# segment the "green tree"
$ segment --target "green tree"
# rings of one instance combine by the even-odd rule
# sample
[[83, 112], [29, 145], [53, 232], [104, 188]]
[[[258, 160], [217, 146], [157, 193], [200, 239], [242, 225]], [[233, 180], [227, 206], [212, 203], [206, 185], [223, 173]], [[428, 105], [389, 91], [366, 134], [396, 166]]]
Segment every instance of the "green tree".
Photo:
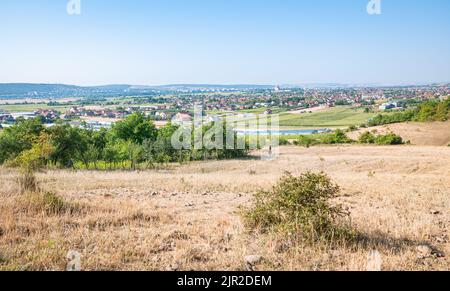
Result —
[[103, 151], [103, 156], [106, 162], [109, 163], [110, 171], [120, 160], [119, 156], [120, 154], [120, 150], [117, 144], [111, 143], [107, 143]]
[[171, 141], [173, 135], [177, 131], [179, 127], [175, 125], [169, 124], [158, 130], [158, 134], [156, 140], [146, 139], [143, 144], [143, 155], [146, 161], [151, 165], [156, 162], [157, 163], [166, 163], [178, 160], [177, 159], [177, 153], [179, 159], [180, 153], [185, 152], [182, 150], [177, 152], [173, 147]]
[[21, 174], [19, 178], [19, 187], [22, 193], [29, 191], [34, 192], [38, 189], [37, 182], [35, 177], [34, 172], [40, 169], [46, 165], [50, 156], [54, 149], [50, 142], [49, 136], [44, 132], [42, 132], [39, 137], [35, 139], [31, 148], [22, 152], [13, 162], [15, 164], [19, 166], [21, 170]]
[[112, 132], [114, 137], [127, 141], [130, 141], [135, 143], [142, 144], [145, 139], [154, 140], [152, 141], [156, 140], [157, 134], [157, 130], [153, 122], [149, 119], [143, 114], [139, 113], [134, 113], [126, 118], [124, 121], [118, 122], [113, 125]]
[[97, 162], [103, 158], [103, 154], [107, 141], [107, 135], [108, 131], [106, 129], [102, 129], [98, 131], [90, 130], [80, 130], [83, 137], [82, 139], [86, 145], [85, 151], [78, 151], [79, 158], [85, 165], [88, 169], [90, 163], [94, 163], [94, 168], [97, 169]]
[[129, 159], [131, 163], [131, 168], [134, 170], [136, 170], [138, 163], [142, 161], [142, 156], [143, 152], [142, 147], [141, 145], [131, 142], [126, 142], [125, 145], [127, 149], [128, 160]]
[[51, 156], [51, 159], [54, 164], [58, 164], [63, 167], [73, 167], [74, 162], [79, 153], [85, 152], [87, 150], [88, 142], [87, 135], [82, 133], [84, 130], [79, 128], [68, 125], [58, 125], [50, 128], [49, 132], [53, 146], [54, 146], [54, 150]]
[[97, 162], [99, 159], [100, 154], [101, 156], [101, 152], [98, 151], [100, 150], [96, 148], [94, 144], [87, 144], [86, 150], [84, 151], [78, 152], [79, 158], [83, 163], [85, 165], [86, 169], [89, 169], [90, 164], [94, 162], [94, 168], [97, 169]]
[[419, 110], [416, 117], [417, 121], [422, 122], [431, 121], [435, 120], [436, 116], [437, 104], [436, 102], [428, 102], [421, 104], [418, 108]]
[[93, 131], [91, 135], [92, 142], [95, 148], [99, 149], [97, 150], [103, 151], [108, 141], [107, 138], [108, 130], [104, 128], [103, 128], [98, 131]]
[[31, 149], [35, 141], [40, 135], [44, 128], [40, 120], [38, 119], [30, 119], [26, 120], [22, 119], [19, 119], [16, 124], [9, 128], [4, 129], [4, 131], [0, 137], [0, 163], [3, 163], [8, 160], [12, 160], [19, 156], [23, 151]]
[[435, 118], [433, 118], [437, 121], [444, 121], [448, 120], [449, 116], [449, 110], [444, 102], [440, 102], [436, 107], [436, 111]]

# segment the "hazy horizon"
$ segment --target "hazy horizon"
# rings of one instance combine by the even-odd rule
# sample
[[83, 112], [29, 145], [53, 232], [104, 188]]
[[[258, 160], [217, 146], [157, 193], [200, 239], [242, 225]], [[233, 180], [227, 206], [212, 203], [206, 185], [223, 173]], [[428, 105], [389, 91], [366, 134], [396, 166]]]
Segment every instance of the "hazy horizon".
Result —
[[224, 86], [228, 87], [237, 86], [266, 86], [292, 87], [315, 86], [329, 86], [366, 87], [401, 86], [416, 86], [439, 85], [446, 85], [450, 84], [450, 81], [434, 82], [401, 83], [349, 83], [321, 82], [304, 83], [294, 84], [283, 83], [277, 84], [259, 83], [261, 84], [241, 83], [178, 83], [156, 84], [146, 84], [120, 83], [113, 83], [95, 84], [87, 85], [71, 83], [59, 83], [23, 82], [17, 81], [19, 82], [0, 82], [0, 85], [18, 85], [22, 84], [27, 85], [58, 85], [82, 87], [96, 87], [119, 86], [149, 87], [159, 87], [182, 86]]
[[382, 15], [368, 15], [366, 7], [369, 0], [261, 1], [154, 0], [150, 1], [136, 0], [132, 2], [100, 0], [94, 1], [81, 0], [81, 15], [69, 15], [66, 10], [67, 0], [6, 0], [0, 2], [0, 32], [3, 44], [0, 48], [0, 83], [73, 84], [80, 86], [96, 86], [116, 84], [127, 84], [139, 86], [158, 86], [170, 84], [255, 85], [347, 84], [354, 85], [376, 84], [403, 85], [446, 83], [450, 82], [450, 2], [446, 0], [419, 1], [395, 0], [382, 0]]

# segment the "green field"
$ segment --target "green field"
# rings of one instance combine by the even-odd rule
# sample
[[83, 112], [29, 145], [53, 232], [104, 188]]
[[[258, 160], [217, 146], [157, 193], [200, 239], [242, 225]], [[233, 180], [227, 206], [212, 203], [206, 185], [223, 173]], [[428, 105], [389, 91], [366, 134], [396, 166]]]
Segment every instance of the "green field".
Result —
[[342, 128], [365, 123], [376, 115], [376, 113], [366, 113], [361, 109], [355, 109], [347, 107], [338, 107], [327, 110], [318, 112], [298, 114], [290, 113], [284, 113], [280, 114], [280, 126], [285, 127], [317, 128]]
[[[283, 129], [312, 129], [331, 128], [329, 129], [346, 128], [354, 125], [358, 126], [367, 123], [369, 119], [373, 118], [378, 113], [365, 113], [363, 109], [355, 109], [347, 106], [345, 107], [338, 107], [311, 113], [304, 113], [280, 112], [280, 110], [275, 109], [273, 114], [279, 114], [279, 126]], [[258, 114], [261, 112], [255, 111], [250, 113]], [[248, 118], [247, 121], [253, 120], [255, 118]]]
[[[374, 117], [377, 113], [365, 113], [363, 109], [355, 109], [347, 106], [333, 108], [322, 111], [310, 113], [294, 113], [286, 112], [279, 108], [273, 108], [273, 114], [279, 114], [280, 122], [280, 126], [285, 128], [302, 129], [335, 128], [343, 128], [355, 125], [365, 124], [369, 119]], [[70, 106], [49, 106], [46, 104], [25, 104], [21, 105], [0, 105], [0, 109], [13, 113], [16, 112], [26, 112], [35, 111], [39, 109], [51, 109], [63, 112], [67, 111]], [[245, 113], [262, 114], [267, 108], [258, 108], [258, 109], [239, 111], [239, 113]], [[207, 112], [210, 114], [225, 114], [225, 112]]]
[[240, 110], [236, 112], [243, 113], [259, 114], [263, 114], [266, 110], [271, 109], [273, 112], [273, 114], [279, 114], [283, 112], [286, 112], [286, 109], [278, 108], [279, 107], [275, 107], [265, 108], [264, 107], [255, 109]]

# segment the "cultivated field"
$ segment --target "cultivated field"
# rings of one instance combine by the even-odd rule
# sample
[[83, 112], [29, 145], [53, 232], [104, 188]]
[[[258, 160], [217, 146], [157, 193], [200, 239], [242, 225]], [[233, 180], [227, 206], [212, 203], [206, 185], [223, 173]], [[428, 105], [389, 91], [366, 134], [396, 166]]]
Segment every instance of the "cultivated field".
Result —
[[[345, 146], [341, 147], [316, 147], [308, 149], [297, 147], [282, 147], [279, 159], [272, 161], [261, 161], [256, 158], [246, 160], [201, 162], [159, 170], [142, 172], [89, 172], [49, 171], [38, 175], [44, 190], [55, 192], [73, 205], [68, 212], [52, 215], [43, 214], [21, 204], [16, 182], [17, 171], [0, 168], [0, 269], [63, 270], [67, 263], [66, 255], [72, 249], [82, 254], [82, 269], [87, 270], [113, 269], [118, 270], [245, 270], [244, 256], [261, 255], [263, 260], [255, 267], [260, 270], [366, 270], [370, 250], [381, 252], [382, 270], [450, 270], [450, 147], [425, 147], [409, 146], [387, 147]], [[239, 213], [241, 205], [249, 205], [253, 193], [260, 188], [269, 189], [286, 170], [298, 174], [308, 170], [325, 171], [342, 187], [342, 197], [338, 199], [351, 214], [353, 225], [364, 238], [354, 245], [331, 248], [324, 246], [293, 246], [285, 244], [275, 236], [251, 234], [244, 229]]]
[[280, 114], [280, 126], [307, 128], [345, 128], [354, 125], [358, 126], [367, 123], [369, 119], [374, 117], [376, 113], [365, 113], [363, 109], [355, 108], [351, 108], [347, 106], [338, 107], [322, 110], [314, 111], [311, 113], [305, 109], [306, 113], [290, 112]]
[[[281, 129], [301, 130], [302, 129], [321, 129], [325, 128], [334, 129], [345, 129], [351, 126], [360, 126], [361, 124], [365, 124], [379, 113], [365, 113], [363, 109], [359, 108], [353, 108], [349, 106], [341, 106], [332, 108], [320, 107], [295, 111], [286, 111], [283, 109], [277, 108], [273, 108], [273, 114], [279, 114], [279, 125]], [[250, 113], [259, 115], [264, 113], [268, 108], [259, 108], [252, 110], [247, 110], [239, 111], [240, 114], [246, 113]], [[239, 117], [239, 121], [246, 120], [254, 120], [256, 117]], [[214, 112], [217, 114], [231, 113], [233, 112]]]

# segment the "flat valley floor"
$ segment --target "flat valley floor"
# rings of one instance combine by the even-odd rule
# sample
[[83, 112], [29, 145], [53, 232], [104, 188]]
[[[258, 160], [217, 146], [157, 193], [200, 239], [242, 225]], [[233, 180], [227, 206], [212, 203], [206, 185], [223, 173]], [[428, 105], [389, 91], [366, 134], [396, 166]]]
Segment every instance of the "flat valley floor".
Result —
[[[159, 170], [140, 172], [94, 172], [48, 171], [37, 175], [43, 190], [54, 192], [68, 201], [78, 205], [81, 210], [57, 215], [29, 212], [17, 203], [17, 171], [0, 167], [0, 270], [65, 270], [67, 262], [67, 253], [72, 250], [81, 253], [82, 270], [246, 270], [244, 256], [259, 255], [263, 260], [256, 266], [256, 270], [367, 270], [369, 253], [375, 249], [381, 254], [382, 270], [450, 270], [450, 147], [420, 146], [377, 147], [373, 146], [338, 146], [305, 148], [290, 146], [281, 148], [280, 158], [274, 161], [262, 161], [257, 157], [241, 160], [198, 162]], [[253, 193], [259, 189], [269, 189], [287, 171], [297, 175], [308, 170], [327, 173], [343, 189], [339, 201], [351, 214], [353, 226], [368, 239], [356, 245], [331, 248], [324, 246], [286, 246], [275, 236], [250, 233], [243, 226], [240, 214], [241, 208], [250, 205]]]

